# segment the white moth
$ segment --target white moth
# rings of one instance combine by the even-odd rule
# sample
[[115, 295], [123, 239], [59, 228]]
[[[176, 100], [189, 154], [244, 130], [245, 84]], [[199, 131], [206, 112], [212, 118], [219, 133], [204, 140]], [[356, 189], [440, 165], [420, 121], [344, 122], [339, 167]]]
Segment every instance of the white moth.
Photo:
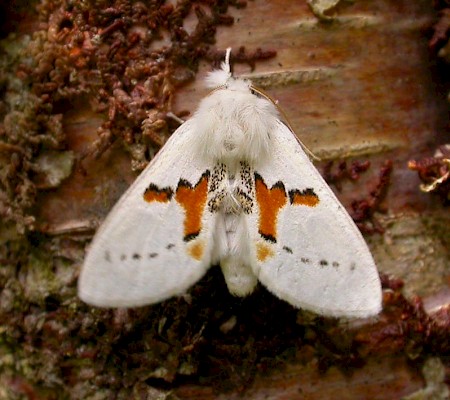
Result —
[[89, 304], [106, 307], [131, 307], [159, 302], [172, 296], [181, 294], [202, 277], [211, 265], [220, 263], [229, 291], [236, 296], [245, 296], [253, 292], [258, 280], [271, 292], [294, 306], [329, 316], [364, 317], [376, 315], [381, 310], [381, 286], [375, 263], [363, 238], [351, 218], [309, 160], [293, 133], [281, 120], [273, 103], [257, 94], [249, 81], [233, 78], [230, 72], [229, 51], [222, 69], [211, 73], [207, 80], [208, 85], [215, 88], [201, 103], [193, 117], [178, 128], [166, 144], [115, 206], [97, 233], [87, 254], [79, 280], [78, 292], [81, 299]]

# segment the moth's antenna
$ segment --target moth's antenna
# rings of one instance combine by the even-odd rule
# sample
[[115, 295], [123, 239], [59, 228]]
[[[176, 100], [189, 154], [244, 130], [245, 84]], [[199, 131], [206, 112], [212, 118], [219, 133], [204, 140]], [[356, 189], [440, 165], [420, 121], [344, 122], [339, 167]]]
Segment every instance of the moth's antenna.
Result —
[[221, 68], [217, 70], [210, 72], [206, 78], [206, 86], [214, 89], [209, 94], [216, 92], [214, 91], [219, 90], [226, 88], [228, 82], [232, 77], [230, 63], [231, 48], [226, 48], [225, 60], [221, 64]]
[[256, 87], [252, 85], [251, 89], [258, 94], [274, 104], [282, 116], [284, 120], [286, 125], [292, 133], [296, 139], [299, 144], [308, 155], [313, 159], [317, 161], [321, 161], [321, 159], [312, 152], [297, 136], [294, 131], [286, 114], [283, 109], [279, 106], [277, 101], [272, 98], [271, 96], [261, 89]]
[[226, 49], [225, 61], [223, 62], [221, 66], [223, 71], [227, 72], [229, 74], [231, 73], [230, 68], [230, 63], [231, 47], [230, 47]]

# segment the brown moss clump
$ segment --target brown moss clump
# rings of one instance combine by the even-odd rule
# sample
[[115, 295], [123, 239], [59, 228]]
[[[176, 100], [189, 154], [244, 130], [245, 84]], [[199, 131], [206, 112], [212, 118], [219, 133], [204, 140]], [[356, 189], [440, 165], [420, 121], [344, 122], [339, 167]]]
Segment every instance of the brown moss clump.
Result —
[[441, 197], [444, 205], [450, 204], [450, 145], [446, 145], [440, 146], [432, 157], [428, 157], [418, 160], [410, 160], [408, 163], [408, 167], [412, 170], [416, 171], [423, 183], [419, 186], [421, 190], [426, 193], [434, 193]]
[[[367, 234], [382, 233], [385, 231], [375, 217], [376, 212], [384, 211], [382, 205], [388, 191], [393, 165], [392, 161], [386, 160], [383, 165], [379, 168], [378, 180], [372, 184], [369, 194], [363, 198], [353, 200], [349, 212], [352, 218], [362, 232]], [[366, 172], [370, 166], [370, 162], [367, 161], [363, 162], [356, 160], [349, 165], [346, 161], [341, 161], [333, 171], [333, 161], [324, 164], [323, 175], [328, 184], [334, 185], [337, 190], [341, 190], [343, 180], [357, 181], [362, 173]]]

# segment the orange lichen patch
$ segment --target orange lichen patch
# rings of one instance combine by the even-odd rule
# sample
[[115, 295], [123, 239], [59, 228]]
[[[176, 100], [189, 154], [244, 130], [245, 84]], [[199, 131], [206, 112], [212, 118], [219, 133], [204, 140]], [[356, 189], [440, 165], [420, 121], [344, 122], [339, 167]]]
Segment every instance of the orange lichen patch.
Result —
[[188, 252], [191, 257], [198, 261], [202, 259], [204, 252], [204, 243], [200, 241], [198, 241], [188, 248]]
[[257, 257], [258, 261], [264, 262], [267, 258], [273, 257], [274, 253], [271, 248], [267, 245], [263, 243], [258, 243], [256, 244], [257, 252]]
[[148, 188], [145, 191], [143, 197], [145, 201], [150, 203], [153, 202], [162, 202], [162, 203], [170, 201], [173, 194], [173, 190], [169, 187], [160, 189], [154, 184], [150, 184]]
[[256, 197], [260, 212], [259, 225], [259, 234], [265, 239], [271, 242], [276, 242], [277, 230], [276, 232], [277, 224], [278, 211], [287, 203], [286, 195], [284, 186], [282, 182], [278, 182], [273, 185], [271, 189], [269, 189], [260, 175], [255, 174], [255, 185]]
[[202, 228], [201, 221], [206, 204], [208, 187], [209, 171], [206, 171], [201, 177], [197, 184], [193, 187], [189, 182], [183, 179], [179, 181], [175, 196], [176, 201], [183, 207], [185, 212], [184, 227], [184, 241], [189, 241], [198, 236]]
[[295, 205], [302, 205], [310, 207], [315, 207], [319, 202], [319, 198], [317, 194], [311, 189], [309, 188], [302, 191], [298, 190], [293, 190], [289, 191], [290, 204]]

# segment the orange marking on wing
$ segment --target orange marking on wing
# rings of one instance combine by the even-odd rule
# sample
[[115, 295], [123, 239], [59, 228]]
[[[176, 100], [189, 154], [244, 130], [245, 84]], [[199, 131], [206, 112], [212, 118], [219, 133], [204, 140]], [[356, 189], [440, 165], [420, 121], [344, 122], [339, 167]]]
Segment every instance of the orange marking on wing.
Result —
[[185, 212], [184, 227], [184, 241], [188, 241], [193, 239], [199, 235], [202, 227], [202, 222], [201, 222], [207, 199], [209, 171], [206, 171], [201, 177], [197, 184], [193, 188], [190, 183], [182, 179], [178, 185], [175, 196], [176, 201], [183, 207]]
[[173, 190], [169, 187], [160, 189], [154, 184], [150, 184], [148, 188], [145, 191], [143, 197], [145, 201], [150, 203], [153, 202], [162, 202], [162, 203], [170, 201], [173, 194]]
[[274, 253], [266, 244], [262, 243], [258, 243], [256, 244], [257, 250], [257, 257], [258, 261], [264, 262], [267, 258], [272, 257], [273, 257]]
[[196, 260], [201, 260], [202, 257], [204, 252], [204, 243], [202, 242], [197, 242], [192, 245], [192, 246], [188, 248], [188, 252], [190, 256]]
[[277, 232], [277, 219], [279, 210], [287, 203], [285, 189], [283, 183], [280, 181], [274, 184], [271, 189], [269, 189], [261, 176], [255, 173], [255, 185], [256, 197], [260, 212], [259, 223], [259, 234], [265, 239], [271, 242], [276, 242]]
[[293, 205], [302, 205], [310, 207], [315, 207], [319, 202], [319, 198], [317, 194], [311, 189], [310, 188], [302, 191], [298, 190], [295, 190], [289, 191], [290, 203]]

